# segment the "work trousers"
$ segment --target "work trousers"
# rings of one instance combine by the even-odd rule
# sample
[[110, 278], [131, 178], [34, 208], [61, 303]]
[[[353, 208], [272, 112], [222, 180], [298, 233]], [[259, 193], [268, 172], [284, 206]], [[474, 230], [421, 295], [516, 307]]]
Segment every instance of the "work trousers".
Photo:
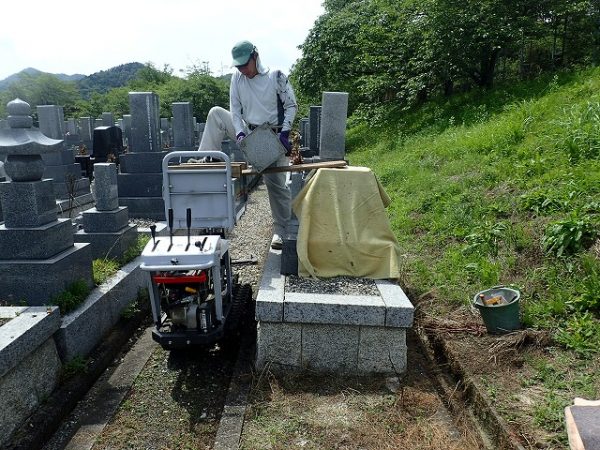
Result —
[[[288, 188], [286, 182], [287, 176], [285, 172], [279, 173], [266, 173], [262, 175], [267, 188], [270, 206], [274, 223], [273, 228], [274, 233], [283, 236], [288, 222], [291, 215], [291, 192]], [[235, 130], [233, 124], [231, 113], [225, 109], [220, 107], [213, 107], [209, 112], [199, 148], [200, 151], [216, 150], [221, 152], [221, 143], [226, 136], [234, 142], [236, 141]], [[286, 156], [282, 156], [274, 163], [270, 166], [286, 166], [290, 163]], [[249, 130], [245, 130], [246, 134], [249, 134]]]

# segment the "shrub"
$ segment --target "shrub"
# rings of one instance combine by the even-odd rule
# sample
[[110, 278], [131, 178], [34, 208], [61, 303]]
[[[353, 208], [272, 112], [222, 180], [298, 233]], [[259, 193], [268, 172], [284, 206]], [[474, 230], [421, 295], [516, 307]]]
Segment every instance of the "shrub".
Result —
[[580, 216], [578, 212], [573, 212], [569, 218], [561, 220], [549, 225], [542, 240], [542, 246], [545, 252], [558, 256], [569, 255], [587, 248], [593, 243], [598, 234], [595, 225], [589, 216]]

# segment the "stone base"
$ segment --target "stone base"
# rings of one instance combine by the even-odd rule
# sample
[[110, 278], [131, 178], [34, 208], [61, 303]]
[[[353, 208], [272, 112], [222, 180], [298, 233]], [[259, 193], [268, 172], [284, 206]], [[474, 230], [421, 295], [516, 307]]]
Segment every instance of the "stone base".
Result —
[[16, 304], [22, 301], [29, 305], [49, 305], [52, 297], [62, 292], [74, 281], [82, 279], [92, 288], [93, 283], [90, 244], [76, 243], [73, 247], [51, 258], [43, 260], [18, 260], [0, 261], [0, 293], [1, 299]]
[[406, 371], [406, 329], [412, 326], [414, 308], [399, 286], [386, 280], [375, 280], [379, 295], [340, 295], [285, 292], [285, 276], [280, 274], [281, 252], [271, 250], [268, 256], [256, 302], [256, 318], [258, 322], [257, 349], [257, 366], [259, 370], [269, 365], [270, 370], [286, 372], [300, 372], [307, 370], [344, 375], [351, 374], [365, 375], [374, 373], [395, 374]]
[[0, 260], [12, 260], [16, 259], [37, 260], [49, 258], [73, 246], [72, 224], [70, 220], [66, 219], [60, 219], [38, 227], [24, 228], [8, 228], [4, 225], [0, 225]]
[[122, 174], [131, 173], [162, 173], [162, 161], [169, 152], [165, 151], [159, 152], [138, 152], [126, 153], [119, 156], [120, 171]]
[[128, 207], [129, 217], [136, 218], [144, 218], [159, 221], [166, 221], [164, 201], [162, 197], [119, 197], [119, 205]]
[[118, 192], [120, 197], [162, 197], [162, 189], [163, 177], [162, 173], [144, 173], [126, 174], [120, 173], [117, 178], [118, 186]]
[[85, 210], [89, 209], [92, 204], [94, 203], [94, 199], [92, 193], [88, 192], [89, 193], [77, 196], [73, 199], [56, 200], [56, 205], [58, 209], [59, 217], [73, 217]]
[[124, 253], [137, 239], [137, 225], [126, 225], [125, 227], [115, 232], [94, 232], [78, 231], [74, 236], [75, 242], [83, 242], [91, 244], [91, 251], [92, 259], [102, 259], [106, 258], [113, 259], [118, 259], [122, 257]]
[[111, 232], [116, 230], [120, 230], [128, 224], [128, 211], [126, 207], [116, 207], [118, 208], [108, 211], [99, 211], [95, 208], [88, 209], [82, 213], [82, 221], [84, 229], [87, 233], [94, 233]]

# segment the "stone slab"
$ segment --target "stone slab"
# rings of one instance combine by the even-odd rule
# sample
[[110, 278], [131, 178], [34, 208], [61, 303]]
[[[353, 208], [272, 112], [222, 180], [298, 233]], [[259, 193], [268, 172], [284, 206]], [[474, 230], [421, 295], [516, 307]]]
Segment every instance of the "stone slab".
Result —
[[118, 207], [117, 169], [116, 164], [112, 163], [98, 163], [94, 165], [94, 184], [93, 193], [96, 200], [96, 209], [99, 211], [111, 211]]
[[53, 166], [47, 165], [44, 170], [43, 178], [51, 178], [55, 180], [55, 182], [65, 182], [71, 179], [77, 179], [81, 178], [81, 166], [77, 163], [73, 162], [72, 164], [64, 165], [57, 165]]
[[39, 181], [31, 182], [6, 182], [0, 183], [0, 197], [3, 207], [5, 225], [10, 228], [27, 227], [36, 227], [50, 222], [56, 220], [57, 216], [56, 206], [54, 192], [54, 184], [51, 178]]
[[385, 305], [382, 299], [378, 296], [340, 295], [324, 294], [286, 293], [284, 304], [284, 322], [318, 324], [384, 326], [386, 315]]
[[160, 133], [160, 116], [159, 99], [158, 95], [152, 92], [129, 92], [129, 99], [131, 118], [131, 126], [129, 138], [129, 149], [134, 152], [161, 152]]
[[104, 283], [93, 290], [83, 304], [76, 310], [63, 317], [60, 328], [55, 335], [55, 339], [62, 362], [69, 361], [77, 356], [86, 357], [94, 347], [99, 344], [102, 339], [118, 321], [122, 312], [138, 295], [139, 290], [147, 285], [147, 272], [142, 271], [139, 267], [141, 260], [137, 258], [123, 267]]
[[64, 149], [64, 150], [52, 153], [47, 153], [42, 155], [42, 159], [47, 166], [54, 166], [72, 164], [75, 162], [75, 152], [71, 149]]
[[81, 175], [79, 178], [74, 180], [72, 187], [71, 187], [70, 183], [54, 181], [54, 193], [57, 199], [62, 199], [69, 198], [72, 194], [76, 197], [87, 194], [91, 194], [90, 189], [90, 180], [87, 178], [81, 178]]
[[161, 197], [129, 197], [127, 198], [119, 197], [119, 205], [128, 207], [129, 216], [133, 218], [142, 218], [160, 221], [166, 221], [164, 201]]
[[91, 244], [91, 253], [92, 259], [106, 259], [104, 258], [118, 259], [122, 257], [124, 253], [137, 239], [137, 225], [127, 225], [123, 228], [113, 232], [94, 232], [92, 233], [80, 230], [74, 236], [75, 242], [85, 242]]
[[29, 305], [37, 306], [49, 304], [52, 297], [64, 291], [67, 286], [77, 280], [81, 279], [86, 281], [91, 288], [92, 278], [91, 249], [88, 244], [75, 243], [73, 247], [59, 254], [45, 260], [20, 260], [0, 261], [0, 295], [5, 299], [12, 300], [11, 303], [23, 301]]
[[128, 153], [119, 156], [120, 170], [121, 173], [162, 173], [162, 161], [169, 152], [165, 151], [150, 153], [146, 152]]
[[85, 232], [90, 233], [95, 233], [112, 232], [120, 230], [128, 224], [129, 220], [128, 208], [116, 206], [116, 209], [108, 211], [98, 211], [97, 208], [90, 208], [82, 213], [82, 222]]
[[358, 364], [357, 369], [358, 373], [363, 373], [367, 374], [378, 373], [397, 374], [405, 372], [407, 361], [406, 328], [373, 327], [363, 326], [360, 329], [360, 340], [358, 350]]
[[322, 160], [341, 160], [345, 159], [345, 139], [347, 118], [348, 106], [348, 93], [342, 92], [323, 92], [322, 97], [322, 107], [321, 114], [319, 154]]
[[41, 345], [55, 333], [60, 328], [60, 315], [57, 307], [49, 307], [43, 306], [27, 307], [0, 307], [0, 318], [11, 318], [9, 322], [0, 327], [0, 377], [2, 377], [9, 371], [22, 362], [25, 357]]
[[296, 324], [274, 323], [268, 322], [259, 322], [257, 329], [257, 348], [256, 363], [257, 367], [261, 369], [267, 366], [272, 369], [299, 368], [302, 366], [302, 356], [301, 352], [302, 344], [302, 324]]
[[400, 286], [397, 284], [387, 280], [375, 280], [378, 289], [382, 299], [386, 306], [386, 314], [385, 327], [395, 327], [408, 328], [412, 326], [414, 319], [414, 307]]
[[0, 447], [4, 448], [4, 444], [7, 444], [11, 436], [32, 413], [48, 398], [59, 383], [62, 367], [54, 341], [50, 337], [32, 352], [17, 366], [0, 379], [0, 422]]
[[52, 257], [69, 248], [73, 245], [73, 240], [72, 225], [70, 219], [58, 219], [58, 220], [38, 227], [26, 228], [7, 228], [6, 225], [0, 225], [0, 260], [15, 260], [23, 259], [27, 260], [44, 259]]
[[255, 315], [257, 321], [276, 322], [283, 322], [284, 312], [284, 296], [285, 276], [280, 274], [280, 267], [281, 251], [270, 249], [263, 270], [263, 274], [256, 300]]
[[359, 326], [325, 325], [302, 324], [302, 368], [322, 372], [330, 372], [342, 374], [349, 374], [356, 373], [358, 360], [359, 332]]
[[162, 181], [163, 183], [162, 173], [137, 173], [133, 174], [118, 174], [118, 189], [119, 197], [162, 197]]

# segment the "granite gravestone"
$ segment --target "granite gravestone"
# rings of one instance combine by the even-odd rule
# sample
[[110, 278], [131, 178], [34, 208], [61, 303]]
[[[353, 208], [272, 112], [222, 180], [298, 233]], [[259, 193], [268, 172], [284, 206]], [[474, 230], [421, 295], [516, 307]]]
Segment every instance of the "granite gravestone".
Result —
[[40, 131], [47, 137], [63, 141], [62, 147], [60, 151], [41, 155], [45, 165], [43, 178], [52, 178], [54, 182], [54, 193], [58, 200], [58, 206], [63, 211], [71, 209], [77, 205], [84, 205], [92, 201], [89, 178], [82, 178], [80, 165], [75, 160], [75, 150], [64, 145], [64, 121], [62, 115], [62, 107], [54, 105], [37, 106], [40, 127]]
[[145, 218], [156, 220], [165, 220], [164, 202], [162, 196], [162, 161], [167, 152], [161, 150], [160, 135], [159, 99], [158, 95], [152, 92], [129, 92], [131, 120], [131, 133], [128, 151], [120, 157], [120, 171], [118, 178], [119, 204], [128, 207], [130, 217]]
[[343, 160], [345, 157], [345, 137], [348, 107], [348, 93], [340, 92], [323, 92], [322, 97], [322, 105], [320, 122], [319, 153], [320, 159], [324, 161], [331, 160]]
[[79, 230], [74, 237], [75, 242], [87, 242], [91, 244], [91, 251], [93, 259], [104, 258], [119, 259], [124, 253], [137, 239], [137, 226], [129, 223], [128, 207], [119, 206], [117, 182], [117, 166], [113, 163], [95, 163], [94, 168], [94, 195], [96, 202], [96, 206], [82, 213], [83, 230]]
[[180, 151], [189, 151], [196, 150], [195, 141], [195, 133], [193, 119], [193, 112], [191, 102], [176, 102], [172, 104], [173, 119], [172, 117], [173, 150]]
[[64, 291], [75, 281], [82, 280], [91, 288], [93, 284], [91, 255], [89, 244], [74, 244], [71, 219], [57, 219], [57, 210], [52, 180], [42, 178], [45, 169], [42, 154], [59, 153], [64, 149], [63, 141], [48, 138], [32, 126], [29, 104], [18, 99], [7, 104], [9, 129], [0, 131], [0, 154], [7, 155], [5, 170], [11, 181], [0, 183], [0, 197], [3, 207], [5, 223], [0, 226], [0, 294], [4, 300], [23, 301], [31, 305], [49, 305], [52, 297]]

